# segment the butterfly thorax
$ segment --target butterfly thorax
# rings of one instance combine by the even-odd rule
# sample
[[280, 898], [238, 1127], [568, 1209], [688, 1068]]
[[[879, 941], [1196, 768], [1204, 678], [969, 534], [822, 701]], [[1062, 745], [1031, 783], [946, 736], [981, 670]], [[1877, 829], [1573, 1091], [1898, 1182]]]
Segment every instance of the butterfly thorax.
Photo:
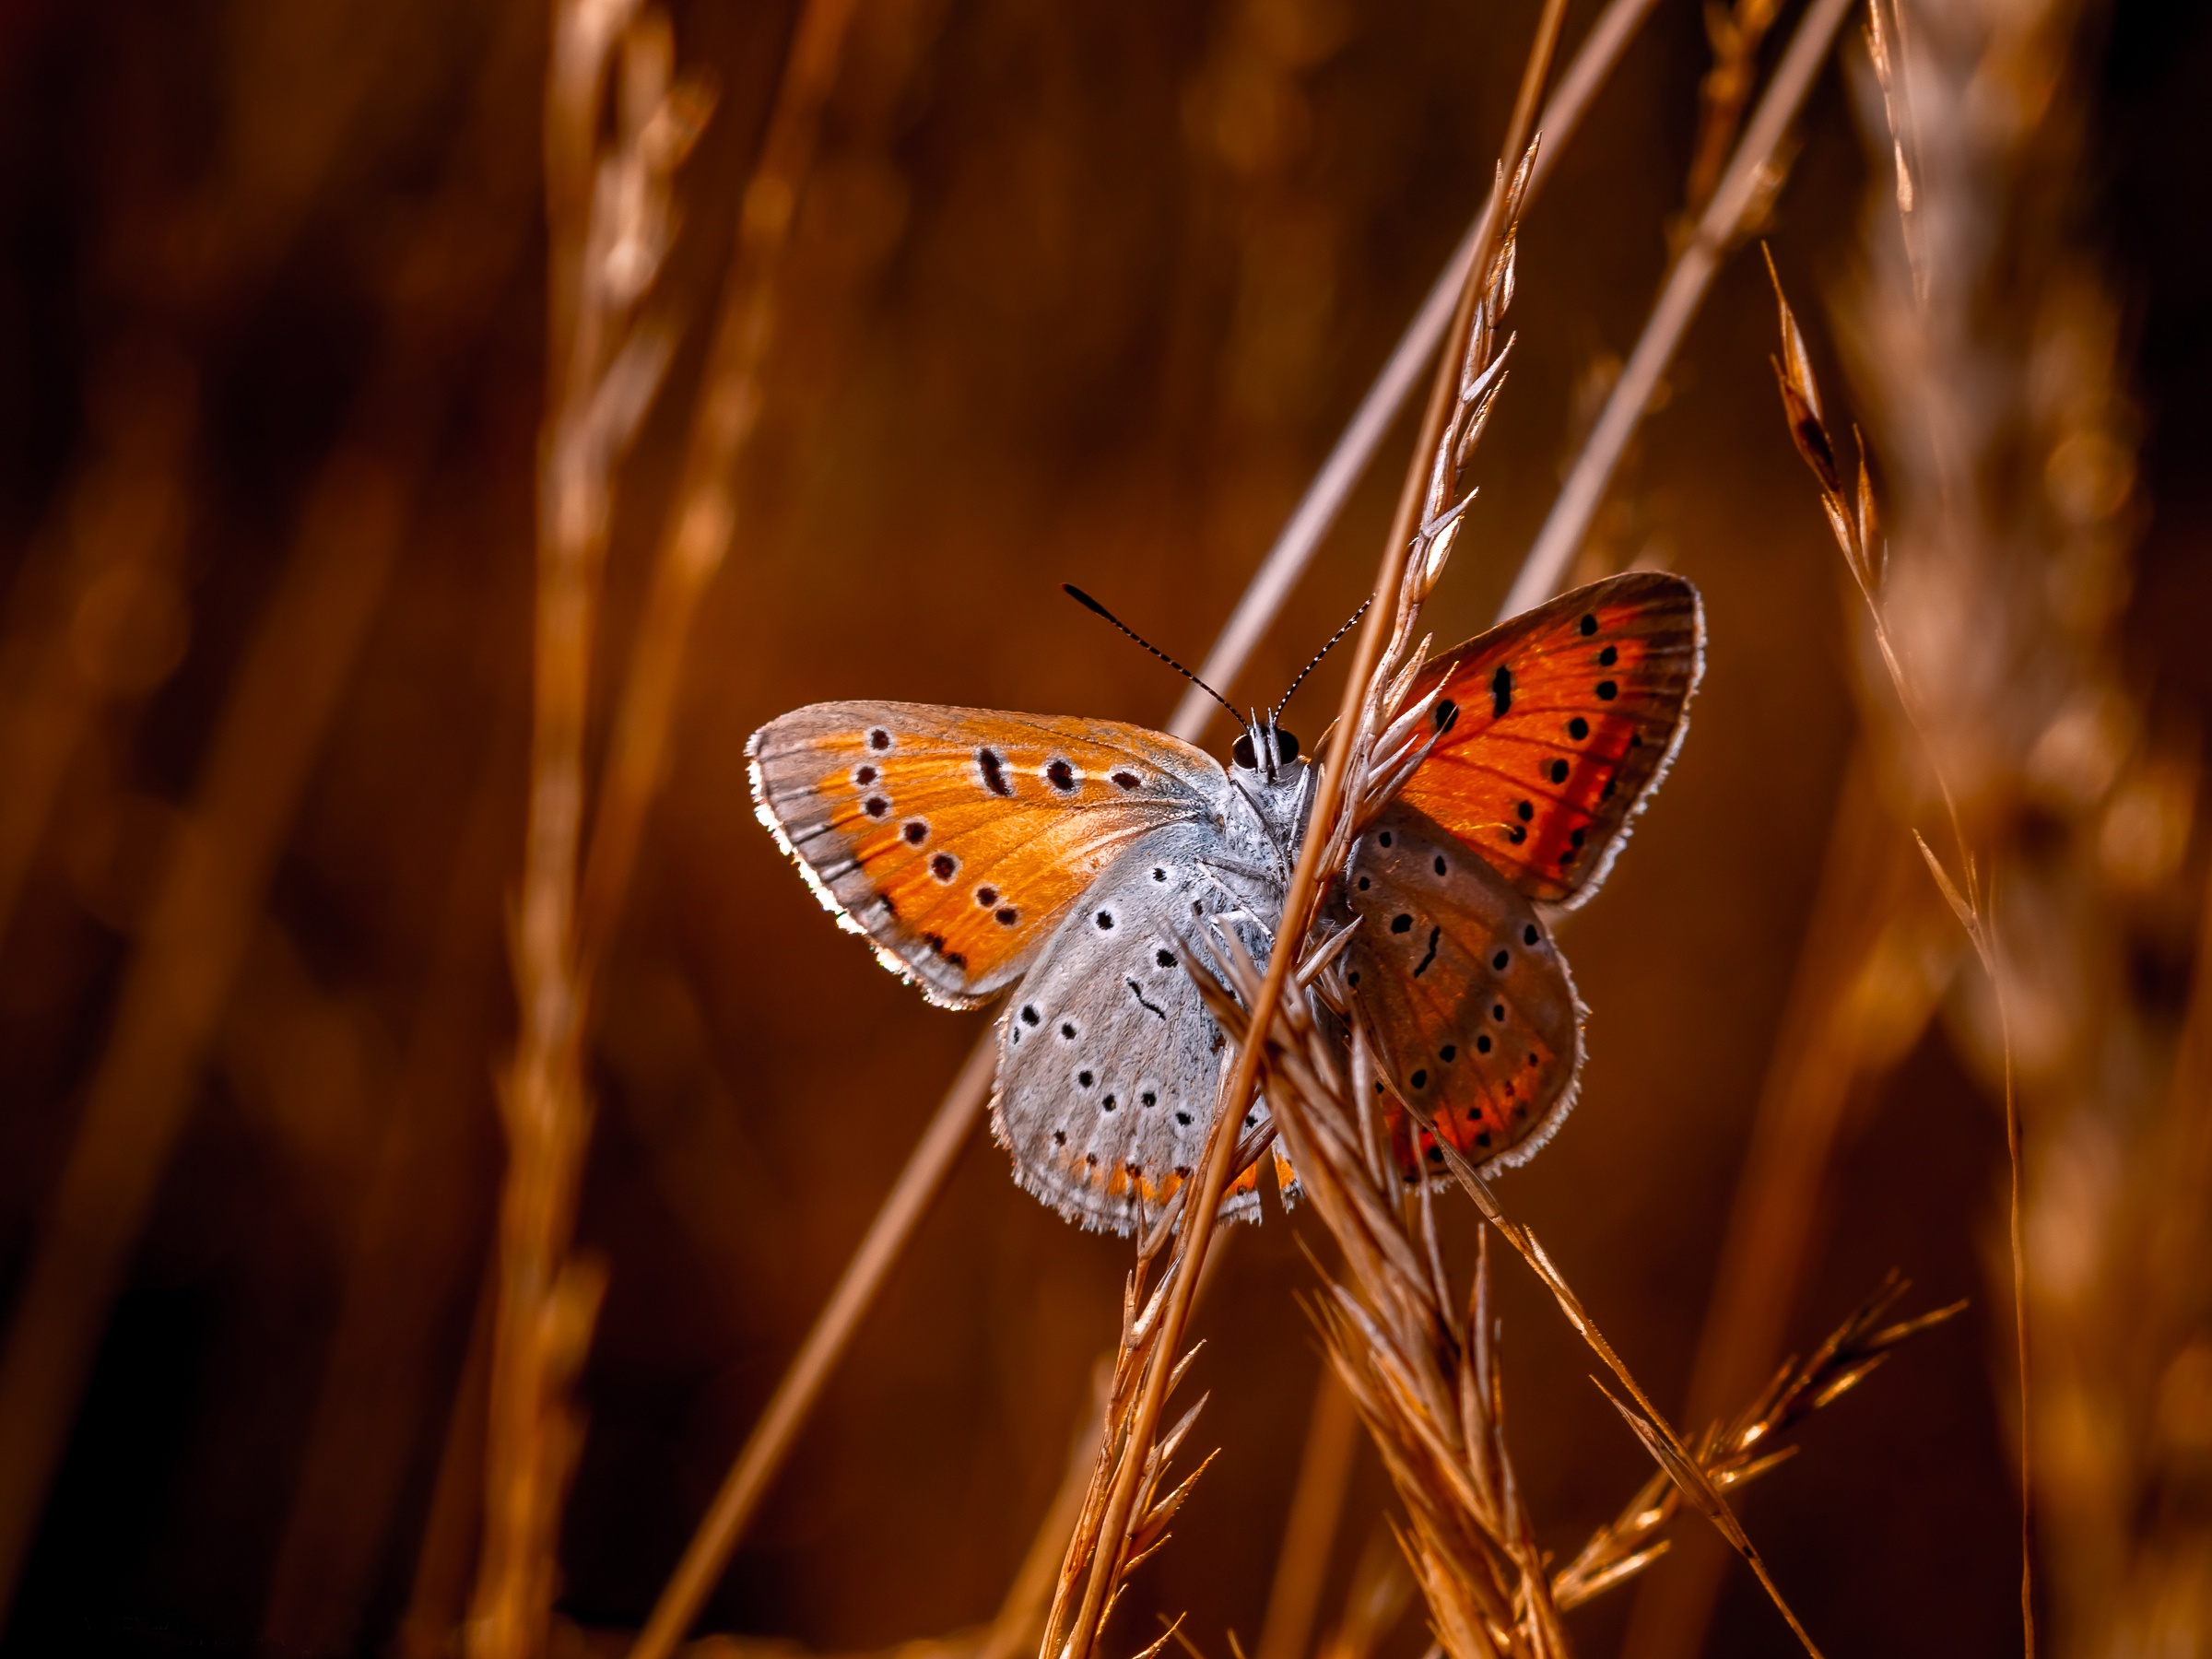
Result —
[[1300, 756], [1297, 737], [1281, 730], [1271, 714], [1253, 719], [1233, 747], [1229, 775], [1232, 789], [1227, 830], [1235, 851], [1273, 872], [1278, 883], [1287, 883], [1311, 807], [1312, 767]]

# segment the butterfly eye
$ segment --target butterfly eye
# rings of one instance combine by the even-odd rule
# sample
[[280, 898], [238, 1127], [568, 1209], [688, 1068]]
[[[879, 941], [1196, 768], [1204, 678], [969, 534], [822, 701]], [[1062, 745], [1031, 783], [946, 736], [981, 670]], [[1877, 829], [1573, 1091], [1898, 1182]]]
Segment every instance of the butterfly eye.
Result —
[[1246, 770], [1255, 770], [1258, 764], [1257, 758], [1250, 735], [1246, 734], [1238, 737], [1232, 747], [1232, 757], [1236, 765]]
[[1287, 763], [1296, 759], [1300, 752], [1300, 742], [1292, 734], [1278, 728], [1276, 735], [1280, 762]]

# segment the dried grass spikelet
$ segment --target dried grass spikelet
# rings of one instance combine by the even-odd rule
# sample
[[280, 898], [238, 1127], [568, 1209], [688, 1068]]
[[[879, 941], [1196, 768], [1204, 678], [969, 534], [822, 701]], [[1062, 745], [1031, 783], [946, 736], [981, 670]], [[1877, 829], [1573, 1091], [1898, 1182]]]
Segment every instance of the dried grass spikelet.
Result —
[[[1154, 1439], [1159, 1414], [1191, 1355], [1163, 1371], [1180, 1340], [1215, 1220], [1213, 1206], [1230, 1178], [1264, 1155], [1276, 1131], [1271, 1123], [1240, 1135], [1236, 1129], [1257, 1082], [1257, 1062], [1241, 1041], [1234, 1063], [1225, 1067], [1200, 1174], [1175, 1193], [1143, 1240], [1125, 1295], [1124, 1331], [1097, 1476], [1068, 1547], [1041, 1653], [1087, 1659], [1132, 1567], [1157, 1543], [1188, 1482], [1162, 1500], [1154, 1498], [1163, 1466]], [[1532, 147], [1509, 180], [1500, 170], [1497, 241], [1481, 260], [1430, 413], [1425, 488], [1402, 499], [1399, 512], [1414, 534], [1387, 547], [1376, 601], [1393, 605], [1390, 634], [1377, 643], [1372, 618], [1359, 643], [1346, 702], [1358, 693], [1356, 718], [1335, 768], [1324, 762], [1312, 812], [1334, 831], [1303, 846], [1287, 891], [1269, 978], [1253, 981], [1245, 1007], [1264, 1025], [1278, 1004], [1298, 1001], [1303, 983], [1286, 977], [1299, 956], [1322, 872], [1340, 861], [1354, 821], [1371, 803], [1355, 789], [1339, 794], [1344, 779], [1362, 785], [1372, 777], [1372, 757], [1426, 648], [1414, 641], [1419, 607], [1441, 573], [1466, 501], [1450, 500], [1460, 468], [1480, 434], [1500, 379], [1496, 322], [1511, 300], [1513, 238], [1531, 172]], [[1523, 106], [1532, 107], [1563, 7], [1551, 0], [1524, 88]], [[1147, 1296], [1141, 1285], [1171, 1237], [1177, 1246], [1170, 1265]], [[1194, 1192], [1207, 1226], [1182, 1228]]]
[[[1410, 1227], [1398, 1207], [1393, 1159], [1373, 1110], [1358, 1111], [1373, 1094], [1347, 1075], [1342, 1044], [1310, 994], [1288, 998], [1268, 1041], [1267, 1099], [1309, 1204], [1342, 1247], [1344, 1268], [1312, 1308], [1331, 1360], [1368, 1429], [1408, 1515], [1400, 1541], [1429, 1609], [1437, 1640], [1453, 1659], [1564, 1654], [1570, 1650], [1505, 1446], [1502, 1389], [1488, 1303], [1487, 1244], [1465, 1307], [1452, 1294], [1437, 1244], [1430, 1184], [1419, 1183]], [[1240, 1041], [1257, 970], [1227, 940], [1218, 959], [1220, 982], [1199, 979], [1217, 1018]], [[1348, 1058], [1353, 1072], [1368, 1069], [1364, 1045], [1356, 1036]]]
[[1534, 144], [1520, 159], [1510, 180], [1502, 176], [1499, 240], [1477, 290], [1448, 414], [1430, 461], [1416, 534], [1401, 580], [1392, 631], [1363, 695], [1359, 721], [1347, 757], [1350, 807], [1338, 816], [1320, 867], [1339, 868], [1358, 830], [1395, 794], [1438, 735], [1426, 718], [1430, 699], [1408, 708], [1406, 695], [1428, 653], [1430, 639], [1418, 633], [1420, 613], [1448, 564], [1465, 514], [1477, 491], [1460, 489], [1461, 476], [1483, 435], [1506, 380], [1512, 338], [1501, 333], [1503, 317], [1513, 298], [1519, 223], [1537, 159]]
[[[1991, 1250], [1992, 1277], [2011, 1278], [2022, 1314], [2016, 1418], [2024, 1501], [2055, 1644], [2066, 1652], [2202, 1652], [2212, 1636], [2212, 1541], [2200, 1431], [2174, 1430], [2200, 1372], [2212, 1284], [2212, 1113], [2203, 1068], [2212, 1012], [2199, 945], [2198, 992], [2180, 1028], [2131, 969], [2147, 937], [2206, 932], [2186, 869], [2196, 762], [2193, 744], [2159, 738], [2132, 686], [2116, 625], [2141, 512], [2135, 495], [2136, 417], [2121, 386], [2119, 310], [2069, 218], [2085, 135], [2077, 0], [1895, 6], [1870, 6], [1860, 124], [1879, 173], [1866, 201], [1861, 276], [1832, 313], [1886, 495], [1887, 535], [1855, 504], [1839, 519], [1832, 475], [1819, 483], [1877, 626], [1862, 632], [1858, 680], [1863, 721], [1886, 766], [1891, 811], [1905, 825], [1947, 809], [1981, 862], [1940, 881], [1990, 971], [1960, 982], [1948, 1023], [1960, 1054], [2006, 1092], [2016, 1164], [2011, 1251]], [[1800, 352], [1785, 351], [1785, 383], [1811, 382]]]
[[[1637, 1403], [1614, 1402], [1661, 1468], [1566, 1566], [1555, 1571], [1536, 1547], [1507, 1447], [1498, 1327], [1489, 1312], [1486, 1230], [1465, 1304], [1453, 1296], [1436, 1238], [1430, 1184], [1420, 1183], [1407, 1206], [1377, 1113], [1371, 1061], [1356, 1030], [1347, 1042], [1313, 994], [1288, 1000], [1267, 1042], [1266, 1098], [1308, 1201], [1341, 1247], [1345, 1265], [1312, 1309], [1330, 1359], [1371, 1434], [1408, 1516], [1400, 1541], [1426, 1602], [1438, 1641], [1452, 1657], [1564, 1654], [1571, 1650], [1559, 1614], [1630, 1580], [1665, 1549], [1660, 1533], [1688, 1496], [1741, 1550], [1750, 1548], [1720, 1495], [1768, 1471], [1790, 1455], [1780, 1437], [1856, 1385], [1907, 1338], [1958, 1313], [1963, 1302], [1890, 1324], [1882, 1323], [1907, 1286], [1895, 1274], [1804, 1363], [1785, 1362], [1759, 1398], [1685, 1447], [1650, 1408], [1530, 1233], [1493, 1212], [1488, 1218], [1524, 1254]], [[1219, 979], [1199, 978], [1216, 1017], [1240, 1041], [1257, 972], [1233, 938], [1223, 936], [1214, 961]]]
[[[1107, 1391], [1100, 1448], [1045, 1618], [1041, 1652], [1053, 1653], [1065, 1640], [1095, 1558], [1102, 1548], [1109, 1500], [1115, 1475], [1131, 1450], [1140, 1391], [1161, 1335], [1160, 1318], [1174, 1272], [1164, 1273], [1147, 1291], [1146, 1281], [1155, 1255], [1146, 1254], [1125, 1280], [1122, 1331]], [[1216, 1453], [1210, 1453], [1163, 1496], [1159, 1490], [1172, 1458], [1210, 1397], [1202, 1396], [1146, 1450], [1128, 1524], [1105, 1564], [1105, 1599], [1094, 1628], [1102, 1628], [1118, 1602], [1131, 1571], [1167, 1540], [1169, 1524]], [[1202, 1345], [1188, 1349], [1174, 1365], [1166, 1388], [1172, 1394]], [[1171, 1630], [1145, 1650], [1138, 1659], [1152, 1659], [1174, 1633]]]
[[[2029, 1338], [2022, 1209], [2022, 1146], [2011, 1024], [1989, 892], [1942, 759], [1920, 710], [1920, 688], [1908, 676], [1894, 647], [1884, 593], [1887, 557], [1863, 441], [1853, 488], [1847, 487], [1835, 443], [1828, 431], [1812, 361], [1769, 253], [1767, 265], [1777, 300], [1782, 349], [1773, 365], [1794, 443], [1816, 479], [1824, 513], [1863, 600], [1872, 640], [1905, 729], [1924, 756], [1949, 825], [1960, 873], [1957, 878], [1916, 828], [1913, 837], [1937, 888], [1980, 959], [1996, 1012], [2009, 1176], [2007, 1235], [2018, 1394], [2019, 1467], [2022, 1484], [2020, 1603], [2026, 1649], [2034, 1652], [2033, 1536]], [[1900, 202], [1911, 200], [1910, 187], [1900, 182]]]
[[[1784, 1360], [1766, 1390], [1731, 1421], [1711, 1425], [1694, 1445], [1699, 1465], [1717, 1489], [1727, 1492], [1777, 1466], [1796, 1450], [1778, 1445], [1783, 1435], [1856, 1386], [1908, 1338], [1956, 1316], [1967, 1305], [1963, 1300], [1888, 1324], [1882, 1324], [1910, 1283], [1894, 1271], [1805, 1361]], [[1667, 1547], [1659, 1533], [1678, 1508], [1682, 1491], [1663, 1472], [1654, 1474], [1612, 1522], [1601, 1528], [1552, 1580], [1553, 1599], [1561, 1609], [1571, 1608], [1629, 1579]]]
[[[1493, 1368], [1465, 1371], [1449, 1394], [1419, 1359], [1419, 1328], [1431, 1344], [1459, 1341], [1422, 1189], [1428, 1285], [1383, 1271], [1415, 1251], [1351, 1201], [1356, 1183], [1315, 1206], [1347, 1253], [1365, 1299], [1324, 1308], [1323, 1325], [1347, 1355], [1382, 1353], [1348, 1339], [1393, 1327], [1401, 1364], [1362, 1379], [1357, 1357], [1338, 1366], [1418, 1518], [1408, 1551], [1441, 1640], [1455, 1654], [1565, 1652], [1565, 1641], [1496, 1436]], [[1409, 547], [1396, 582], [1391, 631], [1362, 680], [1354, 679], [1358, 718], [1343, 749], [1345, 807], [1331, 819], [1317, 868], [1340, 869], [1359, 828], [1392, 798], [1436, 741], [1426, 701], [1407, 701], [1429, 644], [1417, 635], [1420, 609], [1443, 571], [1472, 493], [1459, 494], [1460, 476], [1493, 410], [1511, 340], [1500, 341], [1500, 321], [1512, 301], [1517, 223], [1533, 168], [1533, 146], [1508, 180], [1500, 169], [1500, 235], [1465, 301], [1465, 344], [1454, 353]], [[1537, 1271], [1577, 1331], [1613, 1371], [1634, 1405], [1614, 1402], [1662, 1467], [1747, 1561], [1807, 1653], [1818, 1653], [1727, 1503], [1583, 1309], [1531, 1233], [1504, 1218], [1478, 1175], [1446, 1145], [1441, 1149], [1486, 1218]], [[1281, 1132], [1303, 1180], [1322, 1119], [1305, 1118], [1304, 1149], [1280, 1120], [1316, 1100], [1345, 1100], [1340, 1069], [1320, 1030], [1309, 994], [1349, 936], [1346, 932], [1302, 956], [1278, 1026], [1268, 1029], [1259, 1073], [1272, 1107], [1266, 1132]], [[1224, 939], [1210, 972], [1192, 964], [1203, 994], [1241, 1053], [1251, 1045], [1250, 1008], [1265, 1006], [1265, 983], [1233, 939]], [[1371, 1127], [1338, 1148], [1359, 1147], [1375, 1213], [1388, 1218], [1394, 1202]], [[1276, 1104], [1274, 1084], [1287, 1053], [1301, 1046], [1308, 1074]], [[1420, 1521], [1423, 1461], [1455, 1496]], [[1288, 903], [1276, 950], [1299, 948], [1305, 931], [1295, 900]], [[1426, 1421], [1371, 1410], [1379, 1401], [1419, 1399], [1432, 1413]], [[1353, 1030], [1350, 1063], [1368, 1072], [1362, 1036]], [[1457, 1440], [1438, 1429], [1439, 1411], [1459, 1414]], [[1487, 1487], [1467, 1459], [1494, 1458]], [[1332, 982], [1331, 1003], [1342, 1008], [1345, 992]], [[1365, 1081], [1354, 1096], [1368, 1109]]]

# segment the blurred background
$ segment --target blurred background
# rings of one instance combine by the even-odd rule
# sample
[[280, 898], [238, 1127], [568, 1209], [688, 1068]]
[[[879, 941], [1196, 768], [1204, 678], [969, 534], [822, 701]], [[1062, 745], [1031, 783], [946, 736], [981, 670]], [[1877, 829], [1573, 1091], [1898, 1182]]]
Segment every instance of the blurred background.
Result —
[[[0, 1441], [49, 1459], [12, 1499], [21, 1536], [6, 1653], [444, 1652], [465, 1600], [482, 1525], [483, 1350], [502, 1159], [495, 1079], [514, 1047], [508, 927], [518, 891], [531, 730], [531, 610], [540, 425], [548, 391], [542, 109], [548, 15], [538, 0], [18, 0], [0, 11], [0, 1305], [19, 1347], [40, 1253], [88, 1214], [113, 1270], [62, 1271], [40, 1307], [85, 1331], [82, 1372]], [[585, 1429], [558, 1542], [559, 1641], [635, 1627], [983, 1021], [930, 1008], [839, 933], [751, 817], [743, 744], [786, 709], [866, 696], [1164, 721], [1181, 687], [1056, 590], [1071, 580], [1195, 662], [1481, 200], [1537, 10], [1526, 0], [860, 0], [777, 274], [734, 536], [690, 644], [664, 788], [596, 976], [577, 1247], [604, 1262], [606, 1296], [576, 1388]], [[1724, 267], [1579, 556], [1578, 580], [1636, 562], [1680, 570], [1708, 604], [1711, 665], [1679, 764], [1601, 899], [1563, 934], [1592, 1019], [1583, 1101], [1555, 1143], [1501, 1185], [1662, 1405], [1687, 1425], [1735, 1407], [1892, 1268], [1912, 1312], [1965, 1296], [1961, 1317], [1817, 1418], [1740, 1505], [1777, 1578], [1830, 1653], [2017, 1651], [2019, 1571], [2001, 1048], [1985, 982], [1911, 848], [1942, 817], [1779, 410], [1773, 309], [1755, 248]], [[2201, 926], [2197, 735], [2212, 692], [2212, 19], [2140, 0], [1909, 11], [1983, 146], [1927, 191], [1989, 206], [1936, 253], [1957, 353], [1924, 371], [1976, 403], [1983, 535], [1968, 573], [1900, 625], [1924, 714], [1995, 877], [2027, 1130], [2048, 1638], [2061, 1652], [2212, 1653], [2211, 1028], [2193, 1000]], [[1118, 1332], [1127, 1243], [1073, 1230], [1020, 1192], [979, 1129], [750, 1527], [701, 1627], [824, 1653], [951, 1637], [993, 1617], [1091, 1420], [1091, 1371]], [[1512, 378], [1472, 474], [1483, 487], [1429, 621], [1441, 640], [1486, 627], [1647, 313], [1666, 266], [1701, 130], [1700, 87], [1730, 27], [1771, 65], [1795, 19], [1659, 0], [1528, 218]], [[1199, 1316], [1200, 1440], [1222, 1451], [1106, 1641], [1134, 1653], [1173, 1612], [1206, 1659], [1254, 1651], [1307, 1440], [1318, 1344], [1299, 1302], [1323, 1235], [1271, 1204], [1236, 1240]], [[714, 106], [671, 189], [673, 240], [654, 292], [676, 334], [662, 391], [618, 475], [594, 649], [590, 765], [605, 752], [796, 8], [677, 4], [676, 68]], [[1813, 345], [1838, 433], [1864, 423], [1911, 569], [1941, 572], [1897, 337], [1894, 170], [1859, 25], [1823, 71], [1761, 224]], [[1645, 1478], [1649, 1462], [1586, 1377], [1592, 1362], [1537, 1286], [1500, 1270], [1511, 1436], [1541, 1543], [1567, 1555]], [[1786, 1631], [1741, 1567], [1677, 1522], [1678, 1550], [1572, 1624], [1594, 1653], [1788, 1652]], [[1237, 688], [1265, 702], [1372, 582], [1411, 423], [1400, 425]], [[1387, 1561], [1387, 1484], [1363, 1444], [1318, 1595], [1322, 1630]], [[1409, 1659], [1429, 1641], [1418, 1608], [1347, 1641]], [[1311, 737], [1340, 687], [1324, 665], [1286, 716]], [[1464, 1262], [1473, 1229], [1455, 1200], [1446, 1244]]]

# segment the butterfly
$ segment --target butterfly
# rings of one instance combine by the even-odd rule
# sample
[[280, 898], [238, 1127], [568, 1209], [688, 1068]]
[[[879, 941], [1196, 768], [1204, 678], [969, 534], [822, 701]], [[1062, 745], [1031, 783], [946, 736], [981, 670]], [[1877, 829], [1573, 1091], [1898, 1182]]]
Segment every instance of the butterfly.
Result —
[[[1022, 1186], [1074, 1221], [1119, 1232], [1147, 1222], [1193, 1173], [1209, 1130], [1227, 1046], [1191, 975], [1218, 931], [1265, 960], [1308, 822], [1315, 774], [1273, 713], [1248, 719], [1226, 767], [1194, 746], [1132, 724], [901, 702], [846, 701], [809, 705], [768, 723], [747, 744], [757, 814], [842, 927], [866, 936], [880, 961], [941, 1006], [972, 1007], [1006, 992], [991, 1121]], [[1547, 1139], [1574, 1100], [1585, 1017], [1550, 924], [1592, 896], [1679, 747], [1703, 664], [1703, 613], [1695, 587], [1674, 574], [1638, 571], [1594, 583], [1525, 613], [1424, 665], [1403, 705], [1427, 723], [1416, 765], [1327, 876], [1318, 928], [1352, 933], [1329, 976], [1374, 1052], [1406, 1172], [1441, 1161], [1440, 1135], [1480, 1165], [1519, 1163]], [[1229, 1214], [1256, 1208], [1256, 1165], [1228, 1195]], [[1244, 1127], [1265, 1122], [1255, 1100]]]

